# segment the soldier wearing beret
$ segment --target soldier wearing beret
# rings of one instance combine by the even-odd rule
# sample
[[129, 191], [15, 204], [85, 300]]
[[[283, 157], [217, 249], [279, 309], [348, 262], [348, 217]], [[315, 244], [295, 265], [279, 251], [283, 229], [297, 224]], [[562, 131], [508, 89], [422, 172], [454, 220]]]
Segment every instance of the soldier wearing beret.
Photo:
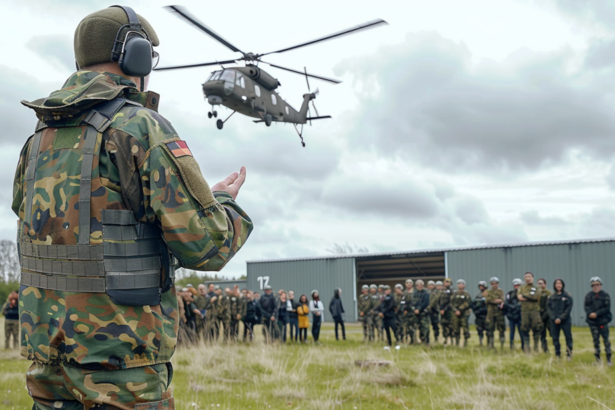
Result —
[[169, 121], [158, 113], [160, 96], [147, 90], [150, 72], [158, 60], [158, 36], [149, 22], [128, 7], [114, 6], [88, 15], [79, 23], [73, 39], [77, 69], [59, 90], [44, 98], [22, 104], [36, 112], [37, 125], [21, 151], [15, 176], [12, 209], [19, 218], [18, 238], [22, 271], [20, 291], [21, 354], [33, 362], [25, 378], [35, 409], [68, 408], [174, 409], [174, 402], [169, 385], [172, 378], [171, 358], [176, 348], [179, 315], [173, 272], [176, 266], [203, 271], [219, 271], [244, 245], [252, 229], [252, 221], [234, 200], [245, 179], [245, 167], [210, 188], [185, 141], [181, 140]]

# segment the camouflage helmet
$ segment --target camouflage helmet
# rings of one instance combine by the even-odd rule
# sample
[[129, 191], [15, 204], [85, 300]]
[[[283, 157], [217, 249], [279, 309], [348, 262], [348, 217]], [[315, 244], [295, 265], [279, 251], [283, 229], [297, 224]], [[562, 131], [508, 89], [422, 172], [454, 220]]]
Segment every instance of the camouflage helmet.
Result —
[[[129, 21], [124, 9], [117, 7], [109, 7], [90, 14], [81, 20], [75, 32], [74, 39], [74, 47], [75, 59], [79, 67], [85, 67], [112, 61], [112, 54], [116, 39], [118, 36], [118, 31], [122, 31], [120, 38], [122, 42], [128, 31], [135, 31], [128, 26]], [[148, 21], [142, 16], [137, 14], [141, 27], [140, 33], [145, 35], [154, 46], [159, 46], [159, 40], [155, 31]]]
[[268, 285], [264, 287], [264, 290], [272, 290], [272, 287], [269, 285]]
[[458, 279], [456, 283], [457, 285], [462, 284], [465, 286], [466, 285], [466, 281], [462, 279]]
[[415, 284], [418, 286], [419, 285], [424, 285], [424, 281], [420, 279], [416, 280]]
[[396, 284], [395, 287], [395, 289], [403, 289], [403, 286], [400, 284]]
[[371, 284], [370, 287], [370, 289], [378, 289], [378, 286], [374, 284]]
[[452, 283], [452, 279], [448, 278], [445, 278], [444, 281], [444, 283], [449, 282], [447, 283]]
[[482, 286], [486, 288], [487, 286], [487, 282], [485, 281], [479, 281], [478, 285], [479, 287]]
[[386, 290], [390, 289], [390, 286], [388, 285], [381, 285], [384, 290]]
[[491, 283], [495, 283], [493, 282], [499, 283], [499, 279], [496, 277], [491, 277], [489, 281]]
[[519, 278], [515, 278], [512, 282], [513, 286], [520, 285], [522, 285], [523, 281]]
[[593, 284], [595, 282], [599, 283], [601, 285], [603, 284], [602, 279], [600, 277], [596, 276], [595, 276], [590, 279], [590, 284]]
[[412, 284], [415, 282], [411, 279], [408, 279], [404, 282], [407, 284]]
[[377, 288], [381, 289], [385, 289], [386, 287], [386, 285], [381, 284], [377, 286], [379, 287]]
[[443, 284], [443, 282], [442, 281], [438, 281], [434, 284], [436, 284], [436, 286], [442, 286]]
[[369, 287], [368, 285], [363, 285], [362, 288], [362, 290], [366, 290], [370, 288]]
[[428, 283], [428, 285], [436, 285], [436, 284], [433, 280], [429, 280]]

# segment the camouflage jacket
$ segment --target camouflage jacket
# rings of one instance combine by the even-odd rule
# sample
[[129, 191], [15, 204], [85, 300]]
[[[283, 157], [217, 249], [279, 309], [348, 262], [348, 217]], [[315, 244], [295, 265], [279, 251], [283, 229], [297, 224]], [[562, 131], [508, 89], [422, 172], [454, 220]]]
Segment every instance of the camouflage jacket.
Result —
[[501, 289], [494, 289], [490, 288], [484, 292], [487, 305], [487, 314], [492, 316], [497, 315], [503, 314], [503, 312], [500, 308], [501, 302], [498, 303], [494, 301], [500, 299], [503, 303], [504, 299], [504, 291]]
[[232, 320], [237, 320], [237, 315], [242, 313], [241, 312], [241, 305], [240, 297], [239, 299], [235, 294], [229, 296], [229, 305], [230, 315]]
[[451, 309], [451, 303], [453, 295], [453, 290], [449, 287], [445, 287], [438, 293], [436, 305], [438, 310], [442, 311], [442, 310], [446, 311]]
[[[21, 237], [38, 245], [77, 245], [80, 234], [77, 209], [81, 174], [81, 159], [86, 127], [79, 124], [95, 105], [121, 96], [144, 106], [126, 105], [112, 118], [110, 127], [97, 135], [92, 174], [90, 245], [102, 244], [101, 209], [131, 210], [138, 221], [159, 226], [164, 242], [182, 266], [197, 270], [220, 270], [244, 244], [253, 228], [251, 220], [227, 193], [211, 192], [189, 150], [173, 151], [168, 145], [180, 139], [169, 122], [157, 113], [159, 95], [139, 92], [134, 83], [118, 75], [79, 71], [71, 76], [60, 90], [43, 99], [22, 103], [36, 112], [38, 119], [48, 126], [42, 134], [34, 187], [26, 186], [25, 173], [32, 143], [31, 137], [22, 149], [15, 176], [12, 209], [19, 216]], [[178, 321], [178, 306], [174, 287], [162, 294], [160, 305], [128, 306], [114, 304], [107, 294], [54, 291], [22, 286], [20, 290], [20, 318], [22, 329], [21, 354], [29, 359], [44, 363], [59, 361], [88, 368], [121, 369], [169, 362], [175, 349]], [[26, 192], [35, 190], [30, 227], [24, 224]]]
[[230, 320], [230, 297], [227, 295], [220, 295], [214, 303], [214, 307], [215, 317], [219, 320]]
[[463, 314], [467, 313], [469, 314], [472, 300], [471, 296], [468, 292], [464, 291], [456, 290], [453, 295], [451, 302], [451, 306], [453, 311], [459, 310]]
[[[357, 308], [359, 312], [363, 312], [365, 317], [368, 313], [372, 308], [372, 301], [370, 295], [366, 295], [360, 294], [357, 300]], [[361, 318], [360, 314], [358, 318]]]
[[518, 289], [518, 295], [522, 295], [527, 300], [520, 301], [521, 309], [523, 311], [540, 311], [540, 301], [542, 293], [541, 289], [533, 284], [526, 284], [522, 286]]

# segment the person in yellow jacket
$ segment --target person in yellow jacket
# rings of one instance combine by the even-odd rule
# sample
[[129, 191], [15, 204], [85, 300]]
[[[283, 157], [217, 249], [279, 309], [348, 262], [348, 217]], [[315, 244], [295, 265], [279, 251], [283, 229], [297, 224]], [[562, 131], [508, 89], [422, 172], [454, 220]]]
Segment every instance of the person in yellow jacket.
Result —
[[308, 301], [306, 295], [301, 295], [299, 301], [299, 305], [297, 308], [298, 322], [299, 334], [300, 342], [304, 343], [307, 342], [307, 331], [309, 327], [309, 310]]

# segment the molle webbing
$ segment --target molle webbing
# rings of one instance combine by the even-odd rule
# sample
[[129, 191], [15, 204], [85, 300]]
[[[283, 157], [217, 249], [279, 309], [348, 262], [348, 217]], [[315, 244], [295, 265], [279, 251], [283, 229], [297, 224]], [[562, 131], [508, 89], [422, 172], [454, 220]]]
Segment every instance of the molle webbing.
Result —
[[[79, 245], [42, 245], [30, 243], [27, 232], [23, 232], [20, 243], [21, 285], [61, 291], [102, 293], [111, 290], [125, 290], [155, 288], [161, 288], [160, 275], [163, 261], [162, 254], [168, 252], [161, 236], [160, 230], [153, 224], [137, 222], [132, 211], [103, 209], [101, 215], [103, 245], [89, 245], [90, 238], [92, 174], [93, 163], [98, 135], [108, 128], [114, 115], [127, 101], [118, 99], [97, 105], [98, 111], [92, 111], [82, 120], [88, 125], [85, 131], [81, 171], [79, 205]], [[26, 221], [30, 227], [36, 170], [43, 125], [38, 127], [32, 143], [26, 175], [27, 184]], [[169, 274], [173, 274], [171, 266], [165, 266]]]

